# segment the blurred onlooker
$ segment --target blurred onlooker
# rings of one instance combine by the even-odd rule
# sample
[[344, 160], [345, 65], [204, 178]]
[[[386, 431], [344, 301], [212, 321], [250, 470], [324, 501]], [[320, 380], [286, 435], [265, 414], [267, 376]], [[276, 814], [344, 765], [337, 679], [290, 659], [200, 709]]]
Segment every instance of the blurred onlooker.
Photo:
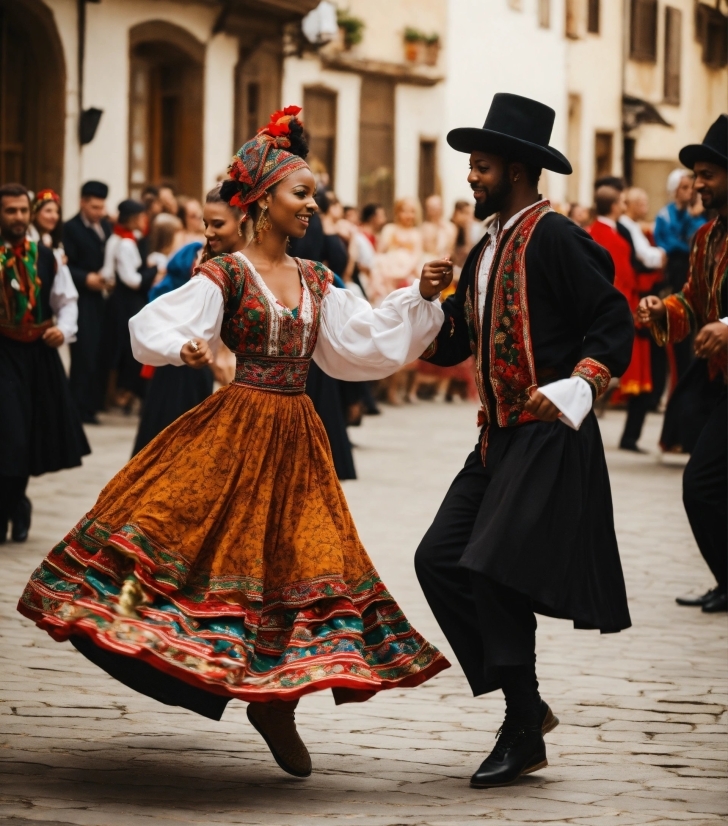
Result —
[[138, 313], [146, 303], [153, 270], [142, 270], [143, 262], [137, 243], [145, 215], [144, 203], [127, 198], [118, 205], [118, 218], [106, 247], [102, 275], [113, 290], [110, 297], [107, 317], [108, 327], [106, 331], [104, 353], [108, 370], [115, 371], [116, 387], [115, 402], [129, 413], [135, 397], [143, 397], [145, 385], [141, 375], [141, 366], [133, 357], [128, 327], [129, 319]]
[[53, 250], [62, 250], [63, 227], [60, 196], [51, 189], [44, 189], [37, 192], [31, 211], [32, 222], [29, 231], [29, 235], [32, 240], [39, 241]]
[[[335, 273], [346, 282], [350, 281], [353, 268], [353, 263], [349, 251], [351, 233], [345, 238], [342, 234], [341, 224], [343, 217], [343, 209], [334, 192], [320, 190], [315, 197], [319, 207], [324, 237], [324, 255], [323, 262]], [[348, 221], [343, 232], [349, 232]]]
[[204, 225], [202, 207], [198, 200], [181, 194], [177, 199], [179, 204], [179, 217], [182, 222], [184, 234], [182, 241], [182, 245], [197, 242], [205, 244]]
[[445, 219], [442, 198], [434, 193], [425, 200], [425, 219], [421, 226], [423, 250], [427, 260], [446, 258], [452, 258], [457, 234], [457, 229], [453, 223]]
[[381, 232], [378, 242], [378, 253], [370, 280], [371, 288], [371, 298], [374, 303], [379, 302], [396, 289], [413, 283], [419, 275], [423, 254], [422, 234], [420, 229], [421, 213], [419, 204], [414, 198], [401, 198], [394, 203], [394, 222], [385, 225]]
[[69, 380], [73, 397], [83, 423], [99, 423], [96, 414], [103, 407], [105, 392], [104, 378], [100, 361], [100, 349], [104, 320], [104, 292], [106, 284], [100, 272], [104, 264], [104, 254], [106, 242], [112, 231], [111, 224], [105, 219], [108, 185], [98, 181], [88, 181], [82, 187], [79, 213], [63, 225], [63, 244], [69, 268], [78, 292], [78, 328], [76, 341], [70, 344], [71, 363]]
[[568, 212], [568, 218], [581, 227], [584, 228], [588, 227], [592, 222], [591, 210], [589, 208], [578, 203], [572, 203]]
[[158, 190], [158, 196], [161, 207], [161, 211], [174, 215], [179, 215], [179, 204], [173, 187], [169, 185], [161, 185]]
[[343, 215], [344, 219], [348, 221], [354, 225], [358, 225], [360, 223], [360, 219], [358, 207], [349, 205], [343, 207]]
[[152, 185], [147, 185], [142, 191], [141, 196], [141, 200], [145, 207], [147, 218], [148, 228], [156, 216], [162, 212], [162, 204], [159, 197], [159, 188]]
[[[588, 229], [589, 235], [610, 253], [614, 264], [615, 274], [614, 286], [625, 296], [633, 313], [637, 310], [640, 298], [636, 274], [632, 266], [632, 250], [629, 243], [618, 231], [618, 223], [626, 209], [625, 194], [612, 186], [600, 186], [595, 195], [596, 219]], [[636, 452], [642, 452], [637, 444], [649, 406], [652, 388], [649, 339], [635, 336], [630, 364], [620, 380], [619, 389], [628, 399], [628, 415], [619, 445], [621, 449]]]
[[620, 223], [627, 228], [632, 239], [632, 243], [637, 260], [648, 270], [662, 269], [666, 262], [666, 255], [664, 250], [658, 246], [653, 245], [645, 233], [644, 226], [649, 210], [649, 201], [646, 191], [637, 187], [631, 187], [625, 193], [625, 212], [620, 219]]
[[454, 248], [452, 257], [454, 269], [454, 281], [459, 278], [460, 272], [471, 250], [482, 234], [482, 225], [475, 221], [473, 201], [459, 200], [455, 203], [451, 221], [456, 230]]
[[[633, 254], [633, 265], [636, 274], [640, 298], [649, 295], [658, 295], [664, 292], [664, 277], [663, 268], [666, 262], [666, 255], [663, 249], [653, 243], [652, 229], [646, 221], [649, 210], [649, 201], [647, 193], [642, 188], [632, 187], [625, 192], [626, 210], [619, 223], [628, 230]], [[638, 325], [636, 335], [649, 340], [651, 353], [651, 381], [653, 389], [650, 399], [649, 410], [657, 411], [667, 381], [667, 359], [664, 349], [658, 346], [647, 328]]]
[[[694, 190], [692, 172], [685, 169], [675, 169], [669, 174], [667, 182], [667, 192], [673, 200], [660, 210], [656, 219], [654, 233], [655, 241], [667, 253], [666, 278], [673, 294], [679, 292], [687, 280], [688, 272], [690, 243], [695, 233], [706, 221], [703, 205]], [[682, 341], [671, 344], [674, 355], [675, 371], [678, 379], [684, 376], [692, 360], [692, 342], [690, 335]]]
[[[158, 283], [166, 276], [168, 259], [177, 250], [186, 244], [184, 227], [182, 221], [176, 216], [164, 213], [156, 217], [151, 227], [147, 238], [146, 253], [146, 266], [156, 268], [156, 273], [153, 279], [154, 284]], [[192, 243], [203, 243], [193, 239]]]
[[373, 248], [376, 252], [379, 235], [387, 222], [387, 217], [384, 209], [380, 204], [370, 203], [363, 207], [361, 214], [361, 222], [359, 226], [360, 231], [370, 243]]

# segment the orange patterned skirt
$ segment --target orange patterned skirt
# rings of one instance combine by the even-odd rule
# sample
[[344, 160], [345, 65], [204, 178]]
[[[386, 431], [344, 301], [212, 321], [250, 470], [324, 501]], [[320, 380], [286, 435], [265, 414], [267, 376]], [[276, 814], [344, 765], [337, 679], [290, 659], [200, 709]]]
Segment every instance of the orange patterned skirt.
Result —
[[338, 702], [367, 699], [381, 689], [418, 685], [450, 665], [446, 659], [413, 629], [382, 583], [358, 537], [333, 467], [326, 433], [307, 395], [290, 396], [232, 385], [216, 393], [167, 428], [120, 471], [102, 491], [95, 506], [51, 552], [33, 574], [21, 598], [18, 609], [59, 641], [81, 635], [110, 652], [137, 658], [174, 677], [213, 693], [249, 701], [292, 700], [315, 690], [333, 687]]

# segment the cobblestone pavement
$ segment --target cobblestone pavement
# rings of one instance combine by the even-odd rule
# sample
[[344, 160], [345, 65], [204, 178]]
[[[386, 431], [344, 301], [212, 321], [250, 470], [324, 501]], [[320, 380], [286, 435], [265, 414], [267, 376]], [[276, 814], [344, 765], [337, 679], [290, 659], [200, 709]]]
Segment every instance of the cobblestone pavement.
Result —
[[[471, 791], [467, 778], [490, 749], [503, 713], [502, 697], [491, 695], [474, 700], [457, 665], [418, 689], [385, 692], [363, 705], [335, 707], [329, 693], [304, 698], [299, 707], [300, 729], [314, 759], [314, 776], [303, 782], [283, 775], [246, 719], [243, 703], [232, 703], [221, 724], [157, 704], [114, 682], [65, 644], [57, 644], [14, 611], [22, 586], [41, 557], [92, 504], [99, 489], [129, 455], [134, 422], [115, 418], [89, 432], [95, 451], [82, 468], [32, 481], [35, 519], [29, 544], [0, 547], [4, 573], [0, 582], [0, 778], [0, 822], [19, 826], [34, 823], [95, 826], [153, 824], [233, 824], [285, 826], [335, 823], [356, 826], [449, 826], [485, 822], [516, 824], [717, 824], [727, 815], [727, 617], [675, 606], [676, 594], [702, 591], [711, 583], [690, 534], [680, 499], [681, 466], [660, 464], [656, 455], [629, 455], [614, 450], [624, 414], [611, 413], [602, 422], [614, 492], [616, 519], [635, 627], [613, 637], [574, 631], [567, 622], [541, 619], [537, 649], [542, 692], [563, 722], [547, 739], [549, 767], [506, 789]], [[450, 482], [476, 437], [472, 406], [424, 404], [391, 410], [354, 431], [360, 479], [344, 488], [363, 538], [383, 577], [415, 625], [433, 642], [449, 651], [416, 583], [411, 556]], [[643, 445], [656, 444], [660, 419], [651, 415]]]

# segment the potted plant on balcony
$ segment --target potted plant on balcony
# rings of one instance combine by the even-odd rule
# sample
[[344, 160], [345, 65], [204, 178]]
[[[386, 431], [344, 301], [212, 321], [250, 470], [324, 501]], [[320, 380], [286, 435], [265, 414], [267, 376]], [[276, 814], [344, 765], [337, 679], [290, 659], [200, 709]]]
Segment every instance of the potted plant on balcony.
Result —
[[350, 15], [348, 10], [337, 9], [337, 22], [339, 27], [340, 39], [344, 49], [347, 50], [358, 44], [362, 41], [365, 27], [365, 22], [361, 19], [354, 16]]
[[421, 63], [424, 55], [425, 36], [420, 30], [409, 27], [405, 29], [403, 38], [404, 40], [404, 46], [405, 60], [410, 63]]
[[440, 46], [440, 36], [436, 33], [434, 33], [425, 37], [423, 50], [424, 54], [424, 63], [428, 66], [435, 66], [437, 63]]

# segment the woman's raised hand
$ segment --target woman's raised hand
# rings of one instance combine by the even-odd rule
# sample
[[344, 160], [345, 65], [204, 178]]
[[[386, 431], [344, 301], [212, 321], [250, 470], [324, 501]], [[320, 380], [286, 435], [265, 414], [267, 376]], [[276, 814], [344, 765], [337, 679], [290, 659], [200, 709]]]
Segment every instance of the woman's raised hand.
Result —
[[180, 357], [185, 364], [194, 368], [198, 369], [213, 363], [213, 355], [210, 346], [206, 341], [199, 339], [192, 339], [184, 344], [180, 351]]
[[423, 268], [419, 287], [421, 295], [428, 300], [432, 299], [449, 286], [452, 281], [453, 275], [453, 264], [450, 258], [445, 258], [426, 263]]

